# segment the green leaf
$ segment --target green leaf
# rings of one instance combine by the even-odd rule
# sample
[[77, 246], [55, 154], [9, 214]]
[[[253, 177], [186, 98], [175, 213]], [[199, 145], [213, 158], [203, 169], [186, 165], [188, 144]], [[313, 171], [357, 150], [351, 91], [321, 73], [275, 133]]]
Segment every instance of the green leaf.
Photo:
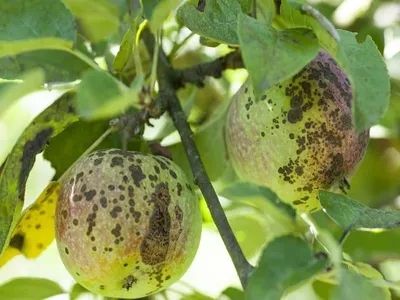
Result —
[[241, 5], [235, 0], [208, 0], [204, 12], [199, 11], [193, 3], [187, 2], [180, 7], [178, 11], [178, 16], [189, 29], [198, 34], [207, 38], [215, 40], [222, 43], [233, 44], [239, 44], [237, 33], [236, 31], [237, 17], [241, 12]]
[[391, 299], [389, 290], [386, 288], [382, 288], [374, 286], [369, 280], [358, 274], [342, 268], [341, 273], [341, 279], [340, 284], [333, 292], [332, 300], [352, 300], [357, 299], [370, 300], [383, 299], [381, 300]]
[[92, 120], [110, 118], [122, 114], [125, 110], [131, 106], [137, 106], [137, 101], [139, 93], [142, 89], [143, 79], [142, 77], [136, 77], [130, 89], [129, 89], [106, 72], [98, 70], [92, 70], [85, 73], [78, 88], [77, 97], [77, 109], [79, 113], [83, 118]]
[[280, 14], [287, 26], [291, 28], [296, 27], [303, 27], [313, 29], [313, 31], [317, 37], [322, 47], [329, 51], [332, 55], [336, 56], [338, 53], [338, 47], [339, 35], [334, 26], [334, 25], [317, 10], [309, 5], [300, 0], [283, 0], [280, 9]]
[[93, 42], [98, 42], [105, 39], [118, 32], [120, 24], [119, 17], [120, 13], [118, 7], [110, 1], [104, 0], [86, 0], [83, 5], [82, 0], [62, 0], [69, 8], [74, 16], [77, 18], [80, 28], [88, 39]]
[[234, 300], [244, 300], [244, 292], [241, 290], [234, 287], [227, 287], [221, 294], [225, 296], [229, 298], [227, 299]]
[[245, 15], [239, 15], [238, 32], [245, 65], [249, 71], [257, 99], [266, 90], [270, 87], [281, 82], [297, 73], [318, 54], [319, 48], [317, 41], [311, 30], [302, 28], [282, 30], [278, 31], [271, 27]]
[[60, 82], [73, 81], [79, 79], [86, 70], [97, 67], [95, 63], [82, 54], [75, 51], [53, 50], [36, 50], [34, 51], [25, 52], [14, 56], [7, 56], [0, 58], [0, 77], [6, 79], [11, 79], [20, 78], [24, 71], [39, 68], [43, 69], [45, 76], [45, 82]]
[[319, 193], [319, 198], [324, 210], [329, 217], [342, 228], [348, 231], [361, 230], [392, 229], [400, 226], [400, 211], [390, 211], [370, 208], [344, 195], [337, 194], [330, 192], [321, 190]]
[[[158, 29], [162, 27], [164, 21], [167, 19], [174, 9], [176, 9], [178, 6], [182, 1], [180, 0], [160, 0], [162, 1], [157, 1], [157, 6], [153, 7], [150, 20], [150, 27], [153, 33], [156, 34], [158, 30]], [[143, 1], [144, 8], [145, 7], [147, 6], [146, 2], [148, 1]], [[153, 2], [154, 1], [149, 1], [149, 3]]]
[[358, 131], [362, 131], [367, 129], [379, 121], [385, 112], [389, 104], [390, 96], [390, 80], [385, 63], [377, 47], [369, 35], [364, 42], [360, 44], [357, 42], [356, 33], [349, 32], [344, 30], [338, 30], [341, 40], [340, 44], [342, 52], [339, 56], [339, 62], [342, 66], [349, 77], [353, 91], [354, 102], [353, 111], [355, 118], [355, 126]]
[[8, 240], [24, 204], [26, 182], [30, 171], [35, 161], [36, 155], [42, 152], [50, 138], [57, 135], [72, 123], [78, 120], [78, 118], [74, 111], [72, 99], [74, 95], [71, 93], [66, 93], [37, 117], [34, 120], [25, 130], [20, 137], [10, 153], [6, 162], [0, 178], [0, 248], [2, 253], [8, 244]]
[[75, 25], [72, 14], [60, 0], [32, 0], [28, 1], [22, 0], [16, 0], [10, 1], [4, 0], [0, 0], [0, 7], [2, 8], [0, 12], [0, 56], [9, 55], [14, 55], [26, 51], [41, 49], [58, 49], [71, 48], [76, 38]]
[[[61, 133], [50, 140], [50, 145], [44, 150], [44, 158], [51, 162], [52, 167], [57, 171], [53, 179], [53, 180], [57, 180], [84, 152], [91, 145], [109, 128], [109, 120], [89, 121], [79, 121], [74, 123]], [[110, 141], [102, 142], [96, 149], [112, 148]]]
[[254, 198], [261, 198], [265, 201], [269, 202], [283, 213], [292, 219], [296, 219], [296, 210], [290, 205], [282, 201], [273, 191], [266, 187], [246, 182], [239, 182], [231, 185], [226, 188], [218, 194], [230, 200], [240, 200], [245, 199], [250, 202]]
[[70, 293], [70, 300], [76, 300], [79, 296], [83, 294], [88, 293], [92, 294], [92, 293], [81, 285], [77, 283], [73, 286], [73, 287]]
[[54, 296], [65, 293], [58, 283], [47, 279], [41, 278], [16, 278], [0, 286], [0, 298], [10, 300], [42, 300]]
[[276, 14], [276, 5], [274, 0], [262, 0], [260, 1], [256, 1], [257, 9], [257, 19], [262, 21], [266, 24], [271, 25], [274, 18]]
[[252, 274], [249, 279], [247, 290], [245, 291], [246, 299], [253, 300], [279, 300], [289, 288], [299, 285], [312, 278], [326, 267], [328, 261], [326, 256], [322, 255], [315, 255], [309, 245], [301, 239], [293, 236], [284, 236], [278, 238], [273, 241], [265, 248], [259, 261], [258, 266]]
[[119, 50], [114, 60], [113, 65], [113, 69], [117, 72], [121, 73], [127, 65], [130, 60], [133, 60], [133, 49], [135, 41], [135, 39], [134, 34], [130, 28], [129, 28], [124, 35], [124, 36], [121, 42]]
[[396, 229], [392, 230], [379, 232], [370, 232], [360, 231], [352, 233], [347, 239], [343, 246], [343, 250], [351, 255], [355, 260], [362, 261], [372, 261], [380, 257], [398, 257], [400, 246], [400, 229]]
[[[230, 210], [226, 213], [230, 225], [240, 245], [242, 250], [246, 257], [250, 258], [257, 254], [262, 248], [266, 242], [270, 240], [270, 234], [269, 229], [264, 215], [254, 209], [244, 208], [238, 208], [236, 209]], [[257, 234], [253, 233], [257, 232]]]
[[44, 73], [40, 70], [36, 69], [25, 73], [22, 77], [22, 83], [12, 83], [5, 87], [0, 90], [0, 115], [4, 112], [13, 104], [22, 97], [35, 91], [41, 89], [41, 87], [44, 83]]

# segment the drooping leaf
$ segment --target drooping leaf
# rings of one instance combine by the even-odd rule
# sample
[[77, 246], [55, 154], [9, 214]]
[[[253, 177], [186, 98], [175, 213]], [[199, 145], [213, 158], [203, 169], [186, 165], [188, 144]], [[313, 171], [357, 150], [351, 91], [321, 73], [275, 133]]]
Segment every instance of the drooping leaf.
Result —
[[317, 41], [311, 30], [302, 28], [282, 30], [278, 31], [271, 27], [245, 15], [239, 15], [238, 32], [244, 62], [249, 72], [257, 99], [266, 90], [270, 87], [281, 82], [297, 73], [318, 54], [319, 48]]
[[341, 39], [340, 46], [342, 50], [339, 56], [339, 62], [349, 76], [353, 91], [354, 103], [353, 107], [354, 121], [356, 129], [360, 131], [367, 129], [380, 120], [389, 105], [390, 95], [390, 80], [385, 63], [377, 47], [369, 35], [364, 42], [359, 44], [356, 39], [356, 33], [349, 32], [344, 30], [338, 30]]
[[1, 0], [0, 5], [1, 9], [0, 14], [0, 57], [6, 55], [14, 55], [26, 51], [41, 49], [71, 49], [76, 38], [75, 25], [71, 11], [59, 0], [32, 0], [28, 1], [22, 0], [15, 0], [11, 1], [5, 0]]
[[[18, 100], [24, 96], [41, 88], [45, 81], [43, 71], [39, 70], [40, 69], [36, 69], [25, 73], [21, 78], [23, 82], [21, 83], [14, 82], [5, 87], [0, 90], [0, 114], [5, 111], [13, 104]], [[1, 71], [1, 65], [0, 68]]]
[[242, 12], [240, 4], [235, 0], [208, 0], [204, 12], [199, 11], [193, 3], [187, 2], [180, 7], [178, 11], [178, 16], [189, 29], [198, 34], [207, 38], [215, 40], [222, 43], [233, 44], [238, 44], [239, 42], [236, 30], [237, 18], [238, 14]]
[[20, 78], [24, 71], [40, 68], [44, 71], [46, 82], [60, 82], [73, 81], [79, 79], [85, 70], [98, 67], [97, 66], [94, 61], [74, 50], [67, 51], [63, 50], [36, 50], [34, 51], [25, 52], [14, 56], [7, 56], [0, 58], [0, 77], [6, 79], [11, 79]]
[[92, 120], [110, 118], [123, 113], [128, 107], [137, 106], [138, 95], [142, 88], [143, 78], [141, 77], [136, 77], [130, 88], [127, 87], [104, 71], [92, 70], [85, 73], [79, 86], [76, 99], [78, 112], [83, 118]]
[[54, 228], [54, 219], [56, 203], [57, 203], [60, 186], [57, 182], [51, 182], [43, 191], [33, 204], [24, 211], [13, 232], [10, 239], [10, 243], [3, 254], [0, 258], [0, 267], [9, 261], [13, 257], [18, 254], [22, 254], [28, 258], [36, 258], [49, 246], [54, 239], [55, 235]]
[[15, 300], [41, 300], [58, 295], [65, 293], [63, 289], [55, 282], [47, 279], [41, 278], [26, 278], [22, 277], [11, 280], [0, 286], [0, 299]]
[[74, 16], [76, 17], [81, 29], [87, 38], [92, 42], [97, 42], [105, 39], [116, 33], [118, 31], [120, 24], [119, 18], [120, 14], [118, 7], [110, 1], [104, 0], [86, 0], [84, 4], [79, 0], [62, 0], [68, 7]]
[[90, 293], [91, 295], [91, 292], [78, 283], [76, 283], [72, 288], [70, 292], [70, 300], [75, 300], [83, 294]]
[[11, 234], [24, 203], [25, 189], [27, 179], [30, 171], [33, 166], [37, 154], [42, 152], [50, 138], [58, 134], [72, 123], [78, 120], [73, 104], [74, 93], [66, 93], [37, 117], [34, 120], [22, 134], [13, 148], [7, 160], [0, 178], [0, 248], [2, 253], [7, 245]]
[[301, 239], [293, 236], [284, 236], [276, 239], [268, 244], [264, 250], [257, 267], [249, 279], [247, 290], [245, 291], [246, 299], [253, 300], [279, 300], [289, 288], [296, 286], [312, 278], [326, 267], [328, 261], [326, 255], [315, 255], [309, 245]]
[[296, 217], [296, 210], [290, 205], [282, 201], [273, 191], [266, 187], [246, 182], [237, 182], [227, 187], [218, 194], [228, 199], [233, 200], [241, 200], [245, 199], [250, 202], [251, 202], [253, 198], [261, 198], [265, 201], [269, 202], [283, 213], [289, 217], [294, 220]]
[[346, 269], [347, 268], [342, 268], [340, 276], [341, 278], [340, 284], [333, 292], [332, 300], [352, 300], [356, 299], [371, 300], [379, 299], [386, 300], [391, 299], [389, 290], [386, 288], [382, 288], [374, 286], [369, 280], [361, 275]]
[[325, 191], [319, 191], [319, 197], [320, 201], [327, 215], [342, 228], [347, 231], [362, 230], [390, 229], [395, 228], [400, 226], [400, 211], [392, 211], [370, 208], [354, 200], [347, 196]]

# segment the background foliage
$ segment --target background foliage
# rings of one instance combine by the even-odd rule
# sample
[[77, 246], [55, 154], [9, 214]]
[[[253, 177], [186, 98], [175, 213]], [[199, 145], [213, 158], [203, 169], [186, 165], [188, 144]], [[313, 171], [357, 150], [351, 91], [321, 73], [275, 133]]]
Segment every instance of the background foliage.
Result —
[[[399, 127], [400, 97], [400, 5], [395, 1], [314, 0], [309, 2], [337, 27], [343, 43], [337, 44], [325, 21], [300, 12], [301, 1], [257, 1], [257, 21], [245, 15], [253, 12], [251, 0], [208, 0], [203, 13], [196, 9], [197, 1], [182, 2], [174, 0], [142, 0], [143, 15], [139, 13], [138, 1], [106, 0], [96, 1], [56, 0], [0, 0], [0, 162], [2, 166], [0, 178], [0, 240], [7, 248], [0, 259], [0, 299], [92, 299], [96, 298], [74, 282], [64, 269], [54, 246], [51, 218], [52, 205], [45, 192], [57, 190], [55, 182], [81, 154], [109, 128], [109, 120], [124, 111], [131, 113], [141, 108], [143, 84], [149, 85], [154, 96], [154, 59], [134, 37], [146, 18], [173, 66], [180, 69], [207, 62], [230, 52], [232, 47], [240, 46], [247, 69], [226, 70], [219, 79], [207, 77], [203, 86], [188, 84], [177, 92], [188, 118], [207, 171], [217, 191], [231, 225], [248, 259], [259, 266], [249, 284], [248, 299], [310, 299], [400, 299], [400, 241], [399, 216], [400, 134]], [[315, 56], [318, 50], [318, 43], [334, 53], [349, 75], [357, 96], [354, 112], [358, 129], [371, 126], [371, 138], [366, 155], [353, 179], [347, 198], [324, 193], [326, 213], [322, 211], [300, 218], [291, 208], [276, 200], [276, 195], [269, 190], [243, 183], [232, 184], [236, 179], [224, 156], [223, 128], [226, 109], [232, 96], [250, 73], [258, 92], [293, 75]], [[235, 272], [202, 198], [203, 232], [201, 245], [195, 261], [188, 273], [166, 293], [170, 299], [245, 299]], [[129, 142], [128, 149], [151, 152], [151, 141], [159, 141], [191, 178], [192, 174], [181, 143], [169, 117], [165, 114], [159, 120], [150, 120], [154, 127], [145, 125], [143, 139], [135, 135]], [[120, 133], [114, 131], [97, 148], [122, 147]], [[24, 163], [19, 162], [28, 140], [34, 142]], [[25, 217], [36, 212], [41, 231]], [[380, 60], [379, 51], [390, 74], [390, 95], [386, 71]], [[270, 51], [279, 51], [280, 61], [270, 60]], [[23, 248], [18, 249], [18, 237], [22, 234], [26, 239]], [[302, 48], [293, 47], [293, 38], [301, 39]], [[69, 109], [69, 97], [77, 111]], [[344, 241], [341, 249], [338, 242], [342, 236]], [[42, 207], [34, 206], [46, 199]], [[343, 231], [352, 233], [344, 237]]]

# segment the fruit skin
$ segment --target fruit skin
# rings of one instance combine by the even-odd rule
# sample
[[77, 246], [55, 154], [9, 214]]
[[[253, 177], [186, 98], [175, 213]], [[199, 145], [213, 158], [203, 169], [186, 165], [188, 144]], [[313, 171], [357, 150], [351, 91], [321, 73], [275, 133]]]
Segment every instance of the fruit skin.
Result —
[[178, 166], [166, 158], [137, 152], [126, 152], [116, 149], [97, 151], [79, 160], [68, 173], [62, 185], [56, 209], [55, 225], [57, 246], [64, 265], [76, 281], [92, 292], [110, 297], [121, 298], [139, 298], [162, 290], [178, 280], [188, 269], [197, 251], [200, 239], [202, 222], [198, 199], [188, 182], [184, 173]]
[[322, 50], [314, 60], [293, 77], [267, 90], [257, 103], [249, 80], [245, 83], [234, 97], [229, 109], [225, 131], [228, 154], [239, 179], [267, 186], [276, 192], [282, 200], [289, 202], [299, 211], [306, 212], [321, 208], [317, 197], [319, 189], [329, 189], [345, 182], [345, 177], [349, 176], [355, 171], [365, 152], [369, 138], [369, 130], [358, 134], [353, 128], [351, 107], [352, 93], [349, 81], [345, 73], [340, 70], [337, 64], [329, 54]]

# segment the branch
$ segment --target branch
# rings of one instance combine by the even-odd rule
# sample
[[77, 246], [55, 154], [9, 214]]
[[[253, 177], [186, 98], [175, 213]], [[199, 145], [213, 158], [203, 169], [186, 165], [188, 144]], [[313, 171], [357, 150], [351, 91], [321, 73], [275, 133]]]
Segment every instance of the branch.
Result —
[[[193, 134], [187, 121], [186, 116], [176, 95], [175, 89], [179, 87], [179, 80], [183, 78], [179, 76], [179, 71], [174, 70], [170, 65], [164, 53], [160, 47], [157, 75], [160, 91], [159, 92], [161, 99], [167, 99], [167, 109], [181, 137], [182, 142], [193, 173], [195, 183], [200, 189], [206, 201], [211, 214], [226, 247], [233, 262], [243, 287], [246, 287], [248, 277], [253, 268], [246, 259], [231, 228], [215, 191], [206, 172], [199, 153], [195, 144]], [[142, 32], [142, 37], [150, 54], [154, 49], [154, 38], [148, 29]]]
[[204, 87], [204, 81], [206, 76], [211, 76], [216, 78], [220, 78], [222, 76], [222, 72], [227, 69], [232, 69], [243, 68], [244, 66], [240, 51], [237, 50], [208, 63], [199, 64], [188, 68], [180, 69], [176, 70], [176, 80], [182, 84], [187, 83], [193, 83], [200, 87]]

